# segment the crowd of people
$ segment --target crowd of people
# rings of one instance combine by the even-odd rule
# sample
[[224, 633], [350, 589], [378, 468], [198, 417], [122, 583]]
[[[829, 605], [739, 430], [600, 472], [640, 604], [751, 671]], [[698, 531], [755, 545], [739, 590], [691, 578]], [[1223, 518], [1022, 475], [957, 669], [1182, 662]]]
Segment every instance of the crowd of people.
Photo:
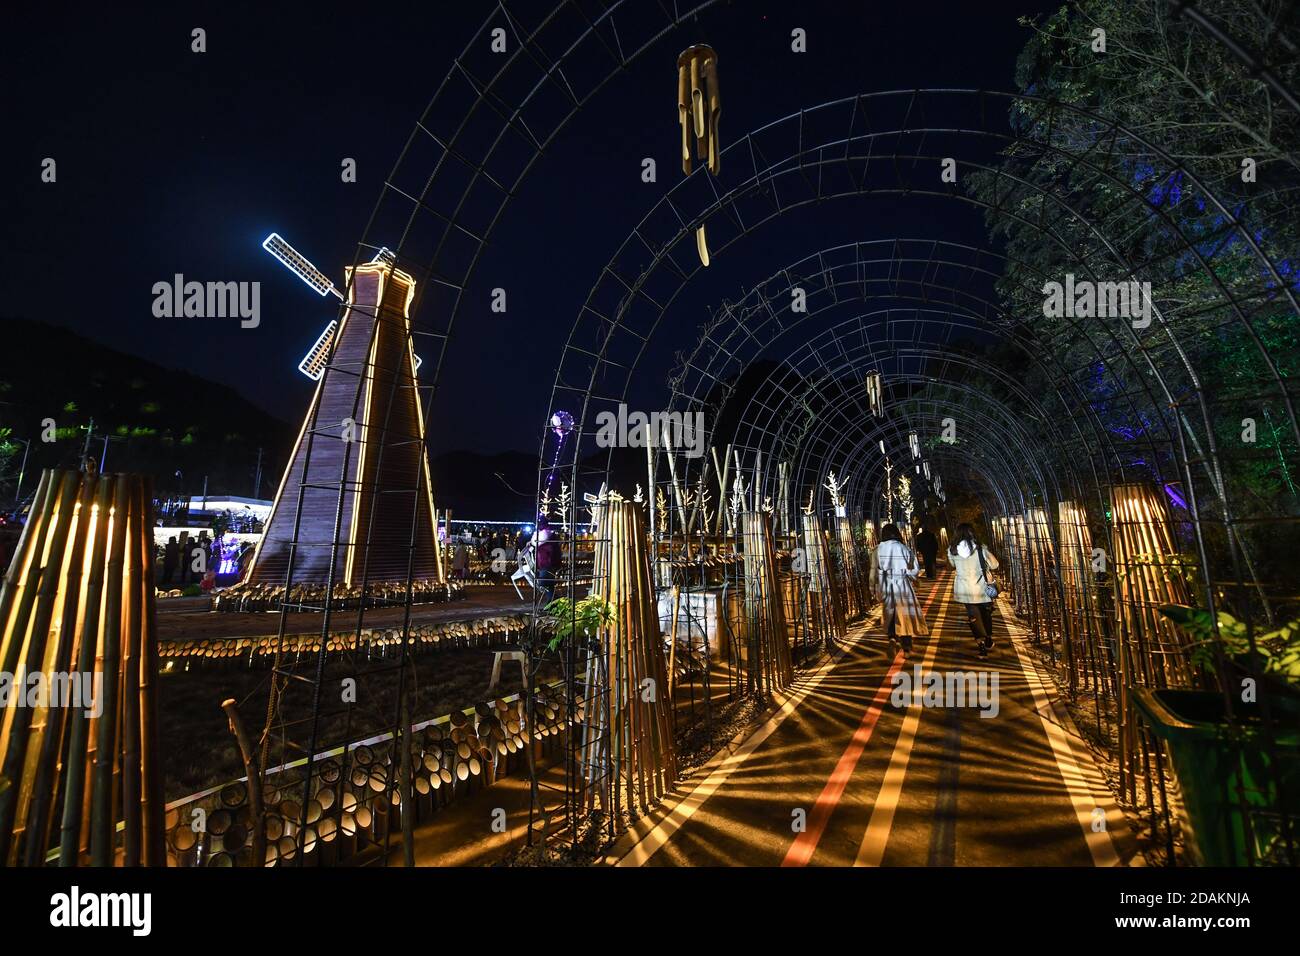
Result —
[[243, 578], [256, 548], [251, 541], [214, 536], [205, 528], [192, 537], [187, 529], [169, 537], [165, 543], [155, 547], [156, 586], [161, 590], [184, 589], [192, 585], [198, 585], [204, 593], [209, 592], [220, 583], [232, 583]]
[[457, 580], [467, 580], [474, 566], [491, 565], [493, 561], [504, 560], [506, 568], [513, 570], [517, 563], [518, 553], [530, 540], [525, 530], [512, 531], [508, 528], [480, 525], [465, 528], [447, 537], [445, 544], [450, 576]]

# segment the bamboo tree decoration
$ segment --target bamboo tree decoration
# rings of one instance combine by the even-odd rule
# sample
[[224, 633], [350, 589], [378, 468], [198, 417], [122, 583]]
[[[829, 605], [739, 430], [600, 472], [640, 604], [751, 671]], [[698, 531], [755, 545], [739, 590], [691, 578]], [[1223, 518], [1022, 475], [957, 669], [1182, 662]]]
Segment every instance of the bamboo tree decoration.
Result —
[[760, 511], [746, 511], [740, 514], [745, 574], [745, 604], [747, 628], [747, 640], [744, 664], [747, 691], [752, 694], [768, 696], [790, 684], [793, 679], [792, 663], [783, 604], [776, 572], [771, 515]]
[[645, 812], [663, 796], [676, 778], [675, 746], [671, 726], [671, 701], [643, 515], [638, 505], [611, 497], [600, 515], [602, 532], [595, 546], [592, 595], [613, 607], [612, 622], [599, 630], [597, 648], [588, 656], [585, 699], [594, 704], [586, 709], [580, 778], [585, 788], [583, 806], [603, 805], [618, 814], [622, 806]]
[[48, 469], [43, 475], [24, 531], [0, 591], [0, 670], [13, 675], [43, 675], [50, 693], [21, 707], [11, 691], [0, 724], [0, 774], [11, 786], [0, 788], [0, 863], [43, 866], [52, 847], [58, 846], [60, 865], [165, 865], [163, 788], [158, 743], [151, 489], [146, 477], [125, 475], [103, 476]]
[[809, 616], [816, 624], [826, 644], [844, 638], [846, 632], [844, 598], [838, 578], [834, 573], [829, 558], [829, 547], [825, 532], [815, 511], [809, 510], [802, 517], [802, 543], [809, 580], [808, 586]]

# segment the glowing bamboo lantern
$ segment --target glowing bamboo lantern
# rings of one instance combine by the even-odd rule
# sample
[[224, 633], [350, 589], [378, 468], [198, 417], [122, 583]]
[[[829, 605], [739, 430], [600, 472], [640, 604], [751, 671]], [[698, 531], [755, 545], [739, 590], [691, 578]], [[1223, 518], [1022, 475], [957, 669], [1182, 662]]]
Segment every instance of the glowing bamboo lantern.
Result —
[[1068, 658], [1072, 665], [1069, 671], [1070, 687], [1072, 692], [1078, 684], [1091, 685], [1096, 693], [1101, 691], [1098, 668], [1101, 657], [1097, 631], [1091, 612], [1094, 606], [1093, 548], [1091, 531], [1084, 510], [1072, 501], [1058, 502], [1058, 534], [1060, 545], [1059, 563], [1065, 603], [1062, 616], [1063, 630], [1070, 653]]
[[[158, 749], [151, 487], [146, 477], [126, 475], [101, 476], [49, 469], [43, 474], [27, 523], [0, 592], [0, 672], [23, 675], [26, 685], [40, 673], [49, 692], [32, 701], [27, 693], [10, 693], [0, 726], [0, 775], [11, 784], [0, 788], [0, 863], [43, 866], [52, 845], [59, 847], [60, 865], [165, 865], [165, 848], [161, 769]], [[121, 843], [116, 838], [118, 812], [122, 818]]]
[[[675, 745], [671, 727], [668, 683], [644, 522], [639, 506], [632, 502], [612, 498], [597, 506], [602, 536], [595, 541], [592, 595], [605, 600], [613, 609], [612, 623], [600, 631], [600, 645], [587, 659], [584, 697], [598, 701], [584, 712], [581, 774], [585, 805], [612, 803], [616, 813], [625, 799], [627, 808], [638, 807], [645, 812], [666, 793], [676, 777]], [[562, 700], [550, 705], [539, 696], [534, 708], [539, 724], [542, 718], [559, 722], [553, 730], [580, 718], [569, 714]]]
[[1118, 661], [1121, 785], [1134, 796], [1136, 779], [1146, 777], [1136, 765], [1139, 747], [1136, 723], [1127, 704], [1127, 690], [1134, 686], [1171, 687], [1194, 686], [1189, 655], [1190, 639], [1158, 613], [1160, 604], [1189, 604], [1188, 589], [1176, 566], [1171, 572], [1167, 562], [1177, 555], [1163, 494], [1150, 485], [1128, 484], [1112, 488], [1113, 540], [1115, 576], [1115, 613], [1119, 636]]

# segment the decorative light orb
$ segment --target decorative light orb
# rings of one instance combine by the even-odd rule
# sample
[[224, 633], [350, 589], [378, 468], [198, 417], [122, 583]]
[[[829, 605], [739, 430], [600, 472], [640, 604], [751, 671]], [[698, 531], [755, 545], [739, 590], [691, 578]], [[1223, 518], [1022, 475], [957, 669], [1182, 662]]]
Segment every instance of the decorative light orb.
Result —
[[551, 417], [550, 422], [552, 429], [560, 440], [563, 440], [566, 435], [571, 432], [574, 426], [574, 418], [569, 412], [562, 410], [558, 410]]

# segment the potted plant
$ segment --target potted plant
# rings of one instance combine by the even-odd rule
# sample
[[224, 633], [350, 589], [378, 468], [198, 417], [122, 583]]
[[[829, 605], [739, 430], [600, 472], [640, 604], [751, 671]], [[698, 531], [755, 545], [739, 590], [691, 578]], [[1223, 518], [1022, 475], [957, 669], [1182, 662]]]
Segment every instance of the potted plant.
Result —
[[[1192, 661], [1214, 674], [1218, 660], [1224, 660], [1233, 673], [1219, 675], [1231, 697], [1231, 717], [1224, 691], [1130, 687], [1130, 700], [1158, 738], [1165, 743], [1182, 798], [1181, 821], [1194, 857], [1200, 864], [1215, 866], [1246, 865], [1254, 861], [1277, 861], [1285, 851], [1280, 818], [1288, 815], [1294, 832], [1300, 815], [1300, 619], [1258, 636], [1251, 652], [1245, 624], [1222, 610], [1214, 617], [1205, 607], [1161, 605], [1160, 613], [1193, 638]], [[1258, 686], [1245, 682], [1252, 671], [1264, 677]], [[1270, 722], [1266, 729], [1261, 699], [1266, 699]]]
[[550, 602], [543, 610], [543, 614], [539, 623], [543, 631], [552, 635], [547, 645], [548, 650], [555, 651], [571, 636], [580, 635], [590, 638], [595, 637], [599, 630], [612, 624], [615, 616], [614, 605], [597, 595], [590, 595], [575, 602], [569, 598], [558, 598]]

